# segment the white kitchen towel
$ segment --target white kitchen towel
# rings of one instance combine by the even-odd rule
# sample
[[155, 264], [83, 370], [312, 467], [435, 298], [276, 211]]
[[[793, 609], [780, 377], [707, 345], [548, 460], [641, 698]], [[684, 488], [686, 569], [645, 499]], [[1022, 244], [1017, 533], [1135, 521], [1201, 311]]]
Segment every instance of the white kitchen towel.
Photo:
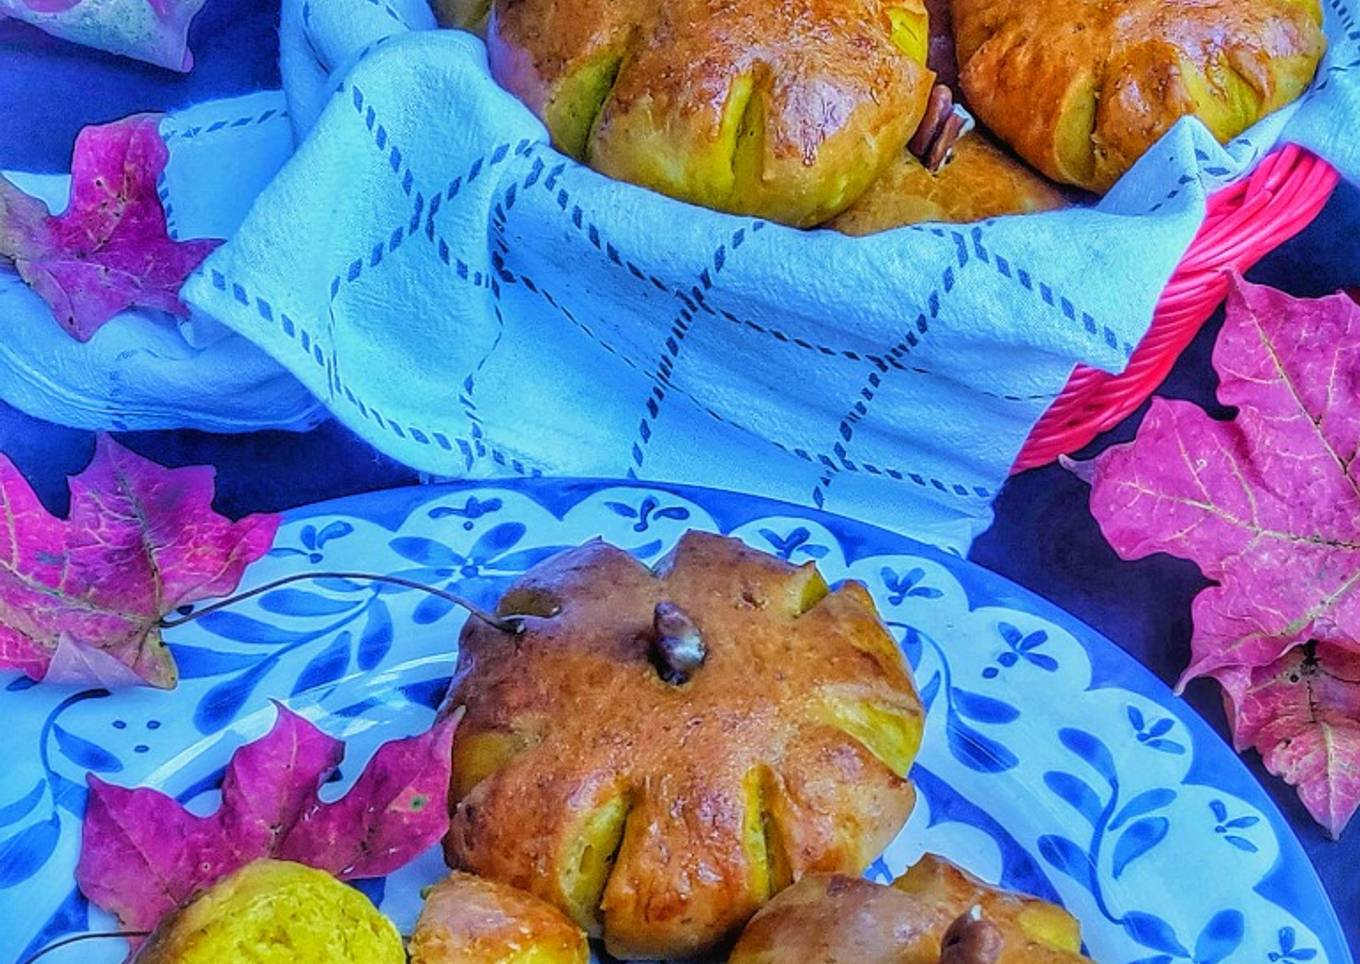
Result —
[[[157, 312], [127, 311], [110, 321], [86, 345], [75, 341], [53, 322], [49, 308], [11, 271], [0, 272], [0, 399], [38, 417], [79, 428], [129, 430], [185, 426], [223, 432], [240, 432], [266, 428], [304, 429], [327, 417], [316, 397], [258, 347], [200, 311], [178, 324]], [[159, 188], [172, 238], [228, 237], [237, 229], [254, 199], [292, 153], [293, 137], [284, 97], [271, 91], [200, 105], [166, 118], [160, 128], [171, 156]], [[69, 176], [6, 173], [21, 189], [44, 200], [54, 212], [65, 208], [70, 185]]]
[[185, 290], [190, 301], [265, 348], [357, 432], [390, 455], [432, 473], [475, 478], [537, 473], [661, 479], [725, 487], [819, 505], [962, 548], [987, 522], [992, 501], [1029, 429], [1079, 361], [1118, 371], [1143, 333], [1161, 289], [1202, 219], [1206, 194], [1244, 170], [1284, 136], [1320, 151], [1353, 176], [1360, 174], [1360, 150], [1349, 135], [1358, 118], [1352, 0], [1336, 0], [1329, 12], [1332, 49], [1314, 95], [1223, 149], [1195, 121], [1181, 124], [1095, 209], [995, 220], [972, 226], [917, 226], [859, 240], [704, 211], [598, 175], [551, 150], [542, 125], [489, 78], [482, 43], [467, 34], [434, 30], [424, 0], [284, 0], [283, 72], [295, 124], [306, 139], [228, 245], [212, 256]]

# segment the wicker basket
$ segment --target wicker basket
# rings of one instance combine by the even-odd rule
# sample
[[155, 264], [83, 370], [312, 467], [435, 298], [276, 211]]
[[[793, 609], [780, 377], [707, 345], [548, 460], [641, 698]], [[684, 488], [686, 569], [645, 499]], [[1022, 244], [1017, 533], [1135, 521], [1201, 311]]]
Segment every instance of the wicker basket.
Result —
[[1147, 334], [1135, 350], [1125, 371], [1117, 375], [1078, 365], [1061, 395], [1037, 422], [1012, 467], [1012, 474], [1040, 466], [1077, 450], [1136, 410], [1164, 380], [1176, 361], [1226, 296], [1230, 272], [1243, 272], [1309, 225], [1325, 206], [1340, 178], [1328, 163], [1292, 144], [1270, 155], [1247, 177], [1210, 198], [1205, 220], [1162, 295]]

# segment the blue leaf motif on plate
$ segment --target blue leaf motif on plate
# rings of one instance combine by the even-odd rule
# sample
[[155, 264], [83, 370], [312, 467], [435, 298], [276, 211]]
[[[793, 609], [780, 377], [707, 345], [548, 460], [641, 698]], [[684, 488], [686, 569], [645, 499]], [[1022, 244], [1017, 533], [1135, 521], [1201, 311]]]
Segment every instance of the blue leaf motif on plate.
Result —
[[1179, 941], [1172, 926], [1161, 918], [1148, 913], [1133, 911], [1125, 915], [1120, 922], [1130, 938], [1142, 946], [1178, 957], [1186, 958], [1191, 955]]
[[810, 542], [811, 534], [807, 527], [799, 526], [791, 530], [787, 536], [781, 536], [769, 528], [760, 528], [759, 533], [775, 551], [776, 556], [786, 561], [791, 561], [793, 556], [800, 553], [814, 559], [824, 558], [827, 553], [827, 548]]
[[1186, 751], [1184, 744], [1167, 736], [1175, 726], [1175, 720], [1169, 717], [1149, 721], [1138, 707], [1131, 704], [1127, 707], [1127, 715], [1139, 743], [1151, 749], [1174, 755], [1183, 755]]
[[1047, 631], [1039, 630], [1026, 634], [1012, 624], [1002, 621], [997, 624], [997, 630], [1006, 648], [995, 659], [996, 665], [986, 667], [982, 672], [983, 678], [994, 679], [1004, 670], [1015, 666], [1023, 661], [1046, 672], [1055, 672], [1058, 668], [1058, 663], [1054, 658], [1040, 651], [1048, 641]]
[[636, 520], [632, 528], [634, 532], [641, 533], [647, 531], [653, 521], [659, 519], [668, 519], [678, 521], [687, 520], [690, 516], [690, 511], [682, 506], [662, 506], [654, 496], [647, 495], [636, 509], [625, 503], [614, 501], [604, 503], [606, 507], [623, 518]]
[[879, 571], [885, 587], [889, 592], [888, 602], [892, 605], [899, 605], [908, 598], [937, 599], [943, 597], [943, 592], [935, 587], [919, 585], [926, 575], [925, 570], [916, 566], [903, 573], [899, 573], [890, 567], [884, 567]]
[[222, 610], [210, 613], [197, 620], [195, 625], [215, 635], [244, 643], [276, 645], [296, 642], [305, 638], [305, 633], [280, 628], [274, 625], [229, 611]]
[[1128, 802], [1118, 813], [1109, 824], [1109, 830], [1116, 830], [1132, 819], [1154, 812], [1171, 804], [1177, 796], [1176, 792], [1167, 788], [1156, 788], [1141, 793]]
[[1249, 830], [1260, 823], [1260, 818], [1250, 814], [1230, 819], [1228, 810], [1223, 801], [1216, 799], [1210, 802], [1210, 808], [1216, 820], [1215, 833], [1220, 836], [1231, 846], [1246, 853], [1259, 853], [1259, 847], [1245, 835], [1245, 831]]
[[243, 673], [217, 684], [203, 696], [195, 710], [193, 719], [198, 730], [203, 733], [216, 732], [237, 715], [260, 681], [276, 664], [277, 658], [271, 654]]
[[1229, 909], [1218, 912], [1208, 923], [1200, 934], [1196, 942], [1194, 956], [1196, 964], [1218, 964], [1223, 961], [1239, 947], [1244, 937], [1245, 927], [1244, 917], [1240, 911]]
[[1116, 769], [1110, 752], [1103, 742], [1091, 734], [1075, 728], [1064, 728], [1059, 730], [1059, 740], [1069, 750], [1089, 764], [1111, 784], [1117, 783]]
[[43, 797], [47, 784], [40, 778], [29, 792], [11, 803], [0, 807], [0, 827], [9, 826], [27, 817], [36, 807]]
[[223, 650], [217, 650], [172, 643], [169, 647], [176, 661], [181, 679], [188, 680], [221, 675], [246, 669], [263, 657], [256, 655]]
[[978, 772], [996, 773], [1014, 768], [1018, 763], [1018, 759], [1010, 750], [964, 723], [951, 708], [947, 729], [948, 744], [954, 756], [964, 765]]
[[423, 565], [433, 567], [455, 567], [463, 564], [464, 558], [442, 543], [423, 537], [405, 536], [392, 539], [388, 545], [395, 553], [408, 560]]
[[0, 841], [0, 889], [6, 889], [17, 885], [29, 879], [43, 867], [52, 854], [60, 837], [61, 829], [59, 816], [54, 812], [49, 818], [31, 825]]
[[1295, 962], [1308, 961], [1316, 959], [1318, 951], [1314, 948], [1298, 948], [1296, 932], [1293, 927], [1285, 926], [1279, 930], [1277, 938], [1279, 947], [1278, 951], [1273, 951], [1267, 956], [1270, 962]]
[[1044, 783], [1052, 792], [1083, 816], [1093, 828], [1098, 824], [1104, 806], [1093, 789], [1084, 781], [1072, 774], [1059, 771], [1049, 771], [1044, 774]]
[[359, 668], [366, 671], [375, 668], [389, 652], [394, 636], [394, 630], [389, 608], [381, 599], [375, 599], [369, 606], [366, 622], [360, 638], [356, 659]]
[[463, 529], [471, 531], [474, 527], [474, 521], [486, 515], [500, 510], [503, 506], [503, 501], [499, 498], [493, 498], [481, 500], [471, 496], [466, 499], [461, 507], [455, 506], [437, 506], [429, 510], [428, 517], [435, 520], [452, 516], [464, 518]]
[[1069, 877], [1091, 892], [1095, 892], [1093, 861], [1088, 853], [1070, 839], [1057, 835], [1050, 834], [1041, 836], [1038, 840], [1039, 851], [1044, 860], [1055, 869]]
[[469, 552], [468, 559], [475, 564], [488, 562], [505, 553], [519, 542], [527, 531], [524, 525], [516, 522], [499, 524], [489, 529], [478, 538]]
[[412, 621], [418, 625], [427, 625], [442, 619], [453, 611], [455, 603], [443, 597], [430, 595], [425, 597], [417, 604], [412, 613]]
[[296, 617], [308, 617], [334, 615], [345, 612], [356, 605], [352, 600], [339, 599], [299, 589], [285, 588], [266, 593], [259, 601], [260, 607], [266, 611], [277, 614]]
[[337, 520], [327, 525], [317, 534], [315, 548], [322, 549], [328, 542], [342, 538], [353, 533], [354, 529], [351, 523], [341, 520]]
[[1117, 840], [1113, 854], [1113, 875], [1117, 880], [1132, 862], [1150, 851], [1164, 839], [1169, 829], [1169, 821], [1163, 817], [1145, 817], [1132, 823]]
[[1021, 712], [1012, 705], [1001, 700], [955, 687], [953, 691], [953, 698], [959, 714], [968, 719], [978, 722], [994, 724], [1005, 724], [1013, 722], [1019, 718]]
[[348, 667], [352, 637], [349, 631], [341, 631], [333, 641], [307, 663], [296, 680], [290, 695], [295, 696], [301, 692], [333, 683], [343, 675]]
[[107, 750], [83, 738], [71, 733], [59, 725], [53, 724], [51, 731], [62, 754], [79, 767], [101, 773], [117, 772], [123, 770], [123, 765], [117, 757]]
[[919, 694], [924, 708], [929, 712], [939, 691], [942, 679], [941, 674], [936, 673], [931, 676], [929, 681], [923, 686]]

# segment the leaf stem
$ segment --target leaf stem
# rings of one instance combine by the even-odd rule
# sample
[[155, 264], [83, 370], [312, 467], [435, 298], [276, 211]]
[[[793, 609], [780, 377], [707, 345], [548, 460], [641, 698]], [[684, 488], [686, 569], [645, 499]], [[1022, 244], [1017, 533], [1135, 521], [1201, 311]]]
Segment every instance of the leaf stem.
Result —
[[150, 935], [150, 931], [109, 931], [105, 932], [92, 932], [70, 936], [49, 944], [25, 960], [22, 964], [32, 964], [52, 952], [64, 947], [83, 941], [94, 939], [146, 937]]
[[444, 599], [464, 609], [473, 617], [500, 631], [519, 636], [524, 631], [525, 625], [523, 616], [499, 616], [488, 612], [461, 595], [398, 576], [343, 571], [299, 572], [280, 578], [251, 589], [217, 601], [176, 618], [163, 618], [158, 622], [161, 629], [171, 629], [194, 621], [201, 617], [272, 590], [295, 582], [321, 578], [360, 580], [390, 584], [421, 591]]

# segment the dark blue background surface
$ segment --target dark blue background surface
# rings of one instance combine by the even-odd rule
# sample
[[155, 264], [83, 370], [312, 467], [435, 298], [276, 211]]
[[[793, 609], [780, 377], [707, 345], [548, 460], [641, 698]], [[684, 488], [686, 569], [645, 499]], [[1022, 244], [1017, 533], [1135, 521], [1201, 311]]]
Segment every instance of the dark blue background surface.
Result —
[[[79, 127], [146, 110], [168, 110], [204, 99], [277, 86], [277, 4], [268, 0], [210, 0], [191, 32], [197, 66], [187, 77], [71, 46], [20, 24], [0, 21], [0, 168], [66, 171], [72, 142]], [[1191, 599], [1206, 584], [1192, 564], [1161, 557], [1125, 564], [1109, 550], [1087, 510], [1085, 485], [1052, 466], [1011, 480], [997, 504], [997, 524], [977, 542], [971, 558], [1038, 592], [1117, 642], [1170, 684], [1187, 661]], [[279, 509], [335, 496], [418, 482], [414, 472], [382, 456], [332, 422], [303, 435], [271, 433], [224, 437], [192, 432], [136, 433], [119, 437], [127, 445], [167, 465], [210, 464], [218, 466], [218, 508], [230, 514]], [[1302, 296], [1360, 283], [1360, 249], [1352, 231], [1360, 222], [1360, 192], [1346, 186], [1315, 227], [1264, 262], [1252, 276]], [[93, 436], [30, 419], [0, 403], [0, 447], [28, 476], [51, 509], [65, 511], [65, 477], [83, 467], [92, 453]], [[1292, 790], [1265, 773], [1252, 753], [1246, 759], [1292, 823], [1328, 887], [1353, 948], [1360, 948], [1360, 821], [1340, 843], [1331, 843], [1309, 818]], [[1193, 400], [1222, 415], [1213, 398], [1214, 376], [1208, 360], [1218, 325], [1208, 326], [1161, 389], [1161, 394]], [[1190, 687], [1187, 698], [1220, 733], [1227, 733], [1216, 686], [1201, 680]], [[1142, 411], [1083, 453], [1132, 437]]]

